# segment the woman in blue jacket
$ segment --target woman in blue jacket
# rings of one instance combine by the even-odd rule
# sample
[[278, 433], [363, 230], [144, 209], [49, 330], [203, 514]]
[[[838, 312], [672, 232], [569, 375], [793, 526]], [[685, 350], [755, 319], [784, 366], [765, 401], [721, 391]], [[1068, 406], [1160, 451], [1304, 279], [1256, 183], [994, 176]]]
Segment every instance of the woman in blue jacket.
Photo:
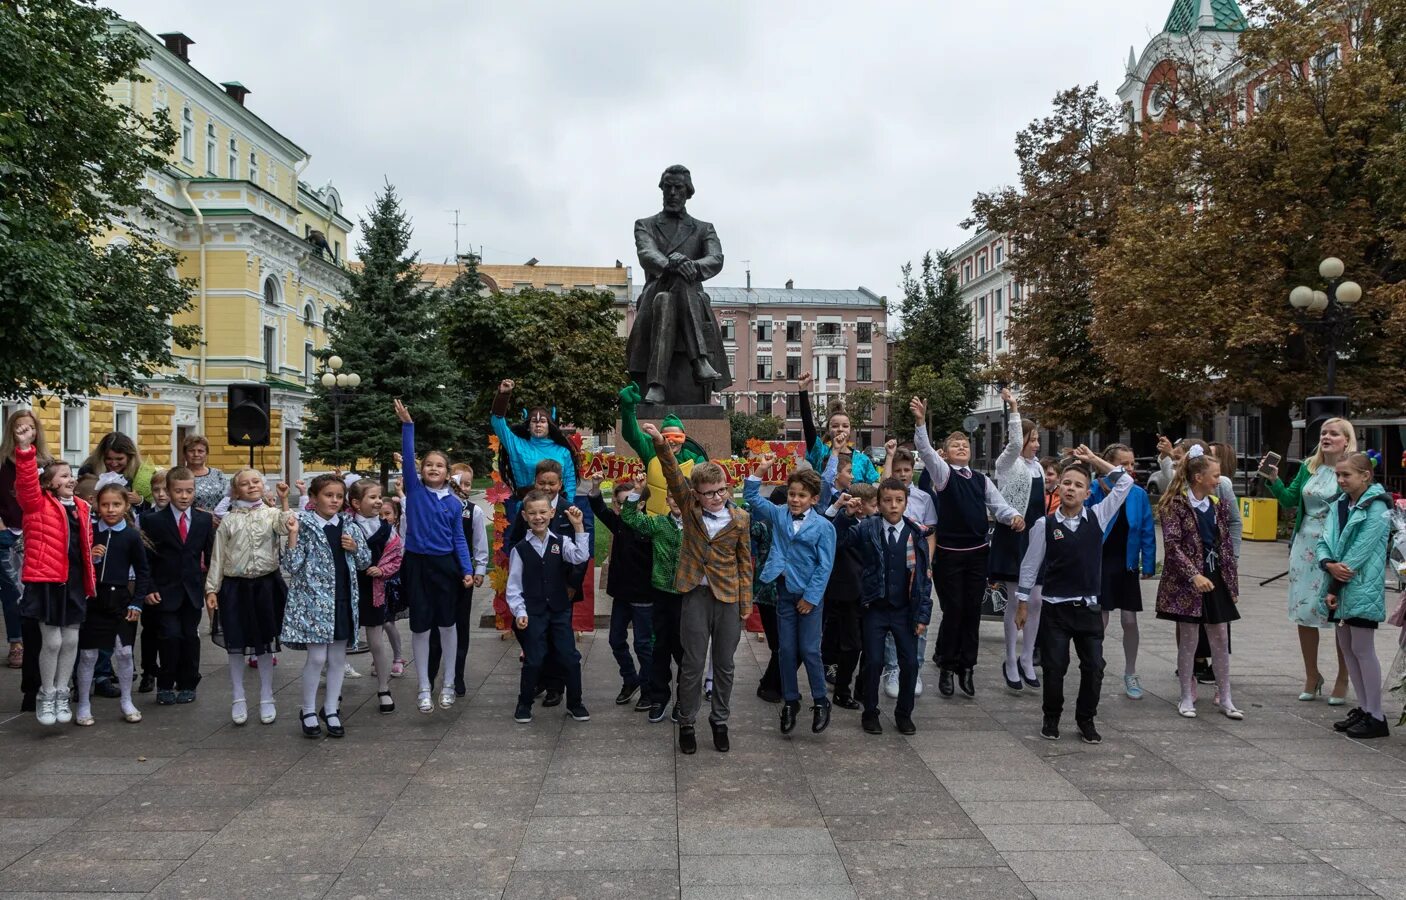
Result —
[[[510, 379], [504, 379], [501, 383], [492, 405], [491, 426], [501, 445], [503, 458], [507, 461], [510, 470], [506, 479], [518, 492], [520, 500], [532, 487], [537, 463], [544, 459], [553, 459], [561, 465], [563, 474], [563, 495], [568, 503], [573, 503], [576, 495], [577, 465], [573, 449], [545, 408], [537, 407], [529, 410], [527, 424], [510, 426], [505, 417], [509, 408], [515, 383]], [[508, 517], [512, 521], [512, 510]]]
[[[1140, 636], [1137, 615], [1143, 609], [1139, 576], [1150, 577], [1156, 573], [1156, 532], [1149, 496], [1141, 486], [1134, 485], [1122, 507], [1105, 528], [1103, 545], [1101, 606], [1103, 611], [1103, 624], [1106, 633], [1112, 611], [1119, 610], [1122, 625], [1125, 660], [1124, 687], [1129, 699], [1141, 699], [1143, 694], [1136, 668]], [[1126, 444], [1113, 444], [1104, 449], [1103, 458], [1116, 467], [1120, 466], [1131, 476], [1134, 471], [1134, 452]], [[1092, 506], [1108, 494], [1109, 489], [1100, 478], [1095, 484], [1087, 503]]]
[[[799, 399], [807, 462], [825, 479], [829, 465], [845, 455], [850, 457], [852, 481], [873, 484], [879, 483], [879, 474], [871, 459], [863, 452], [851, 444], [851, 419], [841, 406], [832, 406], [827, 417], [827, 440], [823, 440], [817, 433], [809, 399], [809, 388], [814, 378], [809, 372], [799, 378]], [[829, 496], [821, 496], [821, 506], [829, 506]], [[829, 473], [832, 482], [835, 473]]]

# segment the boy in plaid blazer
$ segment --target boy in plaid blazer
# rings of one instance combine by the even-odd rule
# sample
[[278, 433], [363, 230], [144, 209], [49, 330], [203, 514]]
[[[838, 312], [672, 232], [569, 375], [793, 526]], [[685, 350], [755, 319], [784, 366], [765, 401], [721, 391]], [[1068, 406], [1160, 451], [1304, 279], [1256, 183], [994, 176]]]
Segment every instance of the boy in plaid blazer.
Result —
[[709, 720], [716, 750], [726, 752], [730, 747], [727, 724], [734, 673], [734, 653], [752, 604], [752, 569], [749, 514], [730, 502], [731, 489], [721, 468], [712, 462], [695, 465], [688, 481], [656, 426], [647, 423], [642, 429], [653, 440], [669, 491], [683, 517], [683, 534], [674, 586], [682, 596], [680, 630], [683, 658], [678, 689], [680, 750], [686, 754], [696, 753], [695, 721], [700, 706], [704, 665], [710, 639], [712, 643], [713, 690]]

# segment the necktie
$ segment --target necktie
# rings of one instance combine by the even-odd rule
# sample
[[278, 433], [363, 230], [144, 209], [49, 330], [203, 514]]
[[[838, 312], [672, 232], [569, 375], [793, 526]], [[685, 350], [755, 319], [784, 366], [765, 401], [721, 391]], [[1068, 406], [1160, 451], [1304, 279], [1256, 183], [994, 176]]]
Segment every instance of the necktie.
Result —
[[797, 522], [805, 520], [805, 514], [803, 513], [801, 514], [792, 514], [792, 519]]
[[178, 530], [180, 538], [183, 544], [186, 541], [188, 534], [187, 513], [183, 512], [178, 517]]
[[960, 467], [958, 470], [959, 474], [964, 478], [970, 478], [971, 474], [970, 470], [966, 467]]
[[897, 526], [890, 525], [888, 529], [889, 535], [889, 544], [891, 547], [897, 545], [898, 541], [897, 530]]

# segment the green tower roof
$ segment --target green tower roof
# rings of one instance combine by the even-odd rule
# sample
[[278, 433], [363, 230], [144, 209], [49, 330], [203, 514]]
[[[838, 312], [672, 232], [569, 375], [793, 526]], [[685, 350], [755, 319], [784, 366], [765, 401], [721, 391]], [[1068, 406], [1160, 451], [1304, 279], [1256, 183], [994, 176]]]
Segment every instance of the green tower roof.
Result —
[[[1236, 32], [1243, 31], [1247, 25], [1247, 21], [1236, 0], [1175, 0], [1162, 31], [1170, 33], [1187, 34], [1200, 30], [1207, 30]], [[1214, 24], [1205, 25], [1201, 24], [1201, 12], [1203, 5], [1209, 8]]]

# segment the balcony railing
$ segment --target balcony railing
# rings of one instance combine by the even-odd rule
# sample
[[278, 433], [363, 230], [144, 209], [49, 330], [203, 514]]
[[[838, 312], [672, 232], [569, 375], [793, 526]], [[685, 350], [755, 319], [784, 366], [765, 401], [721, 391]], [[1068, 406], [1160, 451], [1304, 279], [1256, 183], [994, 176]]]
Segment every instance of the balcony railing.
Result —
[[818, 334], [814, 336], [813, 345], [814, 349], [836, 349], [843, 350], [848, 348], [848, 341], [845, 336], [837, 334]]

